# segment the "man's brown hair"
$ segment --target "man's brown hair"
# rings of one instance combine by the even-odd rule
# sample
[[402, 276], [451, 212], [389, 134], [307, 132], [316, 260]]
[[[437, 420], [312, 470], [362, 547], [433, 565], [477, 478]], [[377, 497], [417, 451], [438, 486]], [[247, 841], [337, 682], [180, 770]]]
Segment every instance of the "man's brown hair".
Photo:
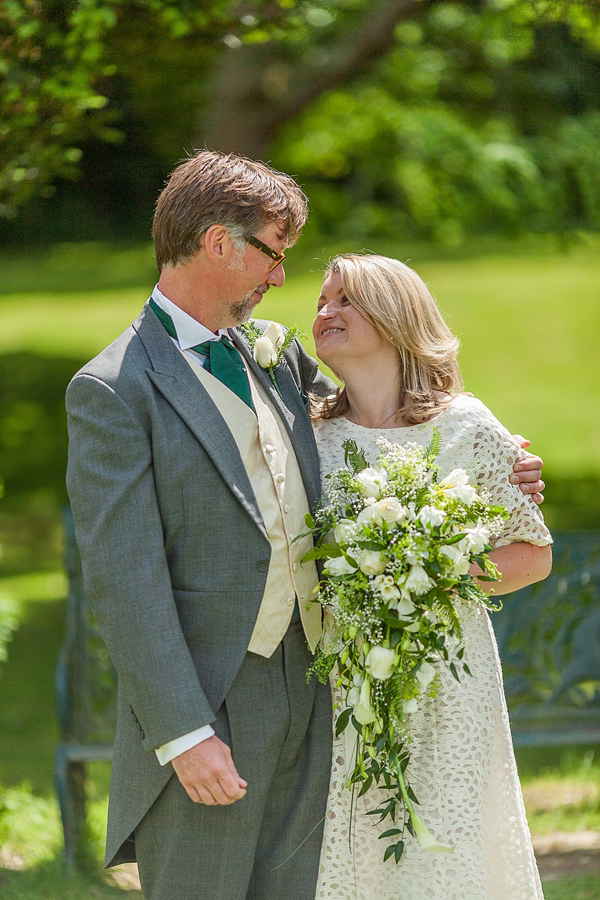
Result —
[[271, 221], [279, 221], [291, 244], [296, 240], [307, 218], [307, 198], [293, 179], [263, 163], [232, 154], [202, 150], [176, 167], [158, 199], [153, 222], [153, 235], [158, 268], [179, 265], [189, 261], [198, 251], [200, 238], [212, 224], [220, 224], [234, 229], [233, 238], [239, 238], [258, 233]]

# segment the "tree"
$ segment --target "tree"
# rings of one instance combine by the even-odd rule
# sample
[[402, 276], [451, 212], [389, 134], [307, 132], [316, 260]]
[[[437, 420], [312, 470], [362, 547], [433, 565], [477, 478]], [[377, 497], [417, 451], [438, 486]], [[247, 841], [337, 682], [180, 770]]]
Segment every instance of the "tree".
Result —
[[[426, 0], [211, 0], [199, 6], [188, 0], [7, 0], [0, 14], [5, 53], [5, 87], [0, 101], [5, 142], [0, 158], [0, 213], [13, 216], [21, 205], [82, 165], [98, 161], [100, 141], [116, 142], [125, 134], [129, 153], [138, 146], [140, 178], [153, 165], [164, 174], [184, 151], [204, 145], [270, 159], [306, 180], [319, 221], [335, 229], [334, 218], [347, 213], [357, 233], [403, 228], [454, 243], [474, 227], [548, 227], [552, 216], [545, 174], [552, 173], [555, 197], [568, 182], [569, 146], [587, 165], [584, 219], [593, 205], [595, 114], [600, 105], [597, 90], [590, 89], [581, 110], [544, 88], [544, 61], [537, 72], [534, 57], [545, 29], [564, 29], [557, 51], [576, 45], [587, 53], [588, 86], [598, 82], [597, 0], [567, 3], [562, 0], [467, 0], [461, 3]], [[534, 109], [542, 94], [555, 120], [547, 128]], [[565, 149], [557, 168], [556, 141]], [[576, 86], [574, 92], [580, 101], [586, 91]], [[549, 75], [558, 75], [559, 58]]]

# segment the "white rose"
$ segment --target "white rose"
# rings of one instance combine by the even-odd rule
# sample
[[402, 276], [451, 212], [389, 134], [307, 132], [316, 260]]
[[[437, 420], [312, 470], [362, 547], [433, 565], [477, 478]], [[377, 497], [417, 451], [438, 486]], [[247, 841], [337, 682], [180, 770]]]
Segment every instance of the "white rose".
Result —
[[354, 708], [354, 716], [360, 724], [366, 725], [375, 721], [376, 717], [371, 705], [370, 698], [370, 683], [368, 679], [365, 679], [360, 689], [359, 699]]
[[382, 491], [387, 483], [387, 475], [381, 470], [370, 467], [367, 467], [355, 476], [355, 478], [361, 486], [362, 490], [365, 495], [379, 499], [382, 495]]
[[426, 689], [435, 676], [436, 672], [435, 668], [431, 664], [424, 660], [421, 665], [415, 676], [419, 683], [422, 690]]
[[281, 325], [271, 320], [264, 331], [262, 337], [266, 337], [275, 347], [277, 349], [281, 348], [285, 339], [285, 333]]
[[355, 522], [349, 519], [341, 519], [334, 529], [334, 538], [337, 543], [349, 543], [356, 537], [358, 530]]
[[384, 572], [387, 562], [387, 558], [383, 552], [364, 549], [358, 553], [356, 557], [358, 565], [362, 572], [367, 575], [378, 575]]
[[377, 523], [381, 521], [381, 517], [377, 509], [375, 504], [369, 504], [361, 511], [357, 517], [356, 524], [359, 528], [372, 523]]
[[253, 354], [255, 360], [261, 368], [266, 369], [276, 364], [278, 360], [278, 354], [277, 349], [270, 339], [263, 335], [257, 339], [254, 345]]
[[419, 512], [419, 519], [424, 526], [430, 525], [432, 527], [441, 525], [445, 517], [445, 513], [443, 511], [429, 505], [425, 505]]
[[378, 501], [374, 507], [377, 511], [380, 517], [389, 524], [394, 524], [406, 517], [408, 511], [402, 505], [398, 499], [394, 497], [387, 497]]
[[457, 499], [466, 504], [470, 505], [477, 495], [475, 488], [469, 484], [469, 480], [467, 472], [464, 469], [460, 468], [454, 470], [447, 476], [438, 483], [448, 498]]
[[440, 548], [440, 553], [446, 556], [453, 563], [452, 574], [458, 576], [468, 574], [470, 565], [469, 558], [457, 544], [453, 545], [445, 545]]
[[356, 566], [351, 565], [344, 556], [342, 556], [327, 560], [323, 570], [329, 575], [338, 576], [349, 574], [356, 572]]
[[464, 529], [464, 538], [459, 542], [458, 546], [463, 546], [466, 552], [473, 552], [477, 554], [483, 552], [490, 539], [490, 530], [485, 526], [479, 524], [476, 526], [469, 527]]
[[419, 595], [424, 594], [433, 587], [435, 583], [428, 575], [424, 568], [420, 564], [411, 565], [411, 569], [405, 583], [405, 588], [415, 594]]
[[418, 706], [417, 699], [414, 697], [408, 700], [404, 701], [403, 706], [403, 712], [410, 714], [414, 713], [418, 710]]
[[387, 679], [393, 674], [394, 666], [395, 651], [391, 649], [380, 646], [373, 646], [370, 650], [365, 663], [367, 670], [373, 678], [383, 680]]

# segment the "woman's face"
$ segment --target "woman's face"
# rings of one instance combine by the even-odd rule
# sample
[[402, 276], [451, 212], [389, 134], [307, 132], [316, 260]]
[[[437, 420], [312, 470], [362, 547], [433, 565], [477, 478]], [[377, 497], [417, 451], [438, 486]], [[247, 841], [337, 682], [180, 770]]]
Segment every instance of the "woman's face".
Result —
[[339, 273], [333, 272], [324, 281], [318, 303], [317, 315], [313, 325], [313, 333], [318, 357], [338, 375], [343, 378], [345, 370], [354, 361], [363, 360], [383, 351], [387, 353], [393, 348], [390, 342], [378, 332], [376, 328], [355, 309], [345, 295]]

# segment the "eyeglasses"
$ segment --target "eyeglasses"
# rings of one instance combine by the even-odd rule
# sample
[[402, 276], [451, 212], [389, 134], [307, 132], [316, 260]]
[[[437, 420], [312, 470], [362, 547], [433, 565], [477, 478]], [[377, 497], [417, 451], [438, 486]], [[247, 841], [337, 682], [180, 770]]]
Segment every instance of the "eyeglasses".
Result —
[[284, 261], [286, 257], [284, 253], [280, 252], [274, 250], [257, 238], [253, 236], [245, 237], [246, 242], [250, 244], [271, 258], [275, 262], [269, 267], [269, 272], [273, 271], [278, 266]]

